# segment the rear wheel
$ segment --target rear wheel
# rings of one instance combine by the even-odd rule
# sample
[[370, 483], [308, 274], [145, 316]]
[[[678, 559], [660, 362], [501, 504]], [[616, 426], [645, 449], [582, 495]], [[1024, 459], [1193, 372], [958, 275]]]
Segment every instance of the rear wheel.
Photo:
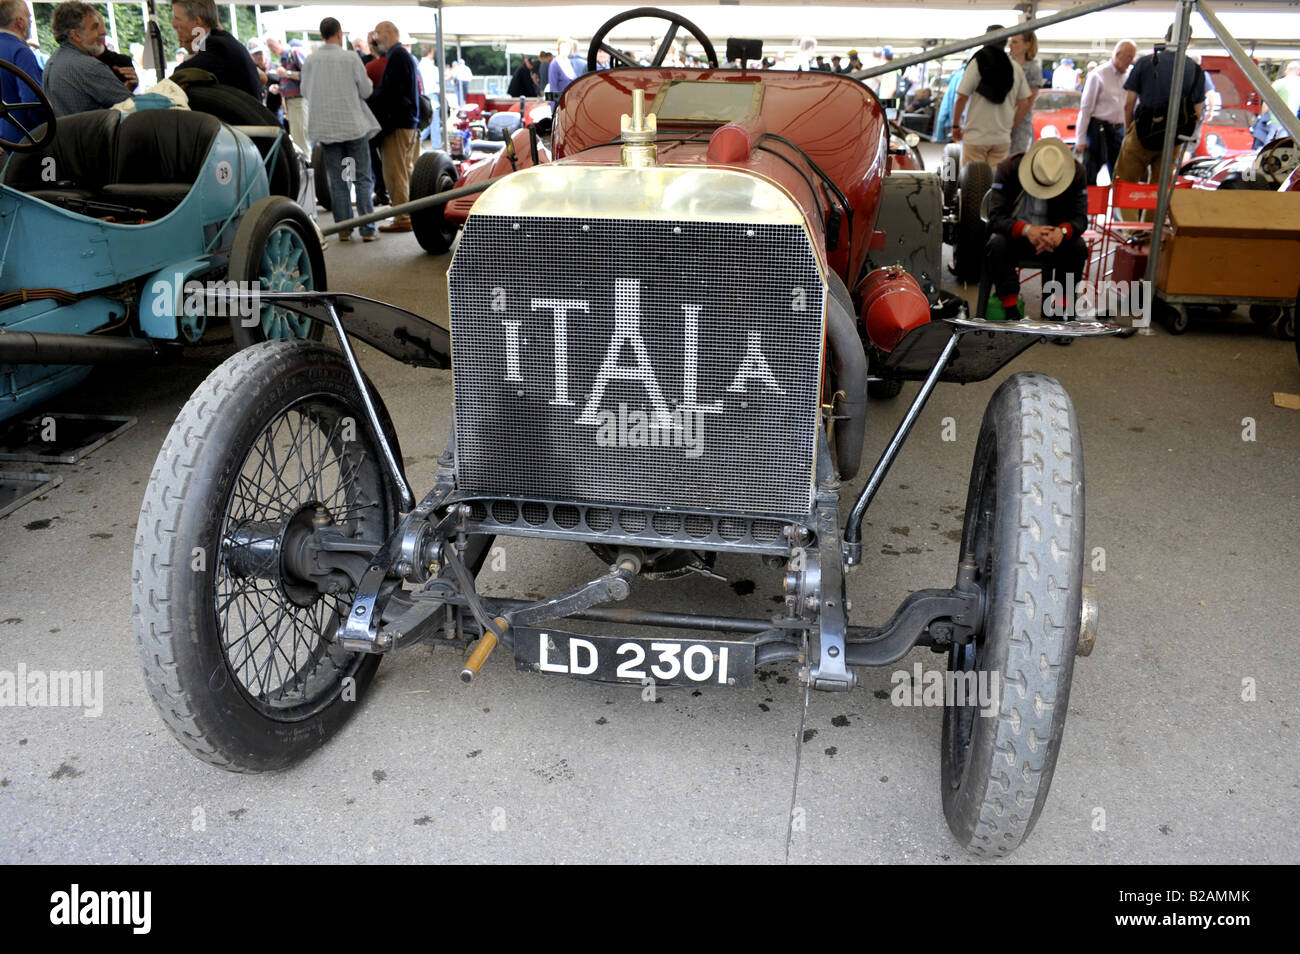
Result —
[[987, 240], [987, 227], [981, 216], [981, 209], [984, 197], [992, 185], [992, 170], [986, 162], [975, 161], [967, 164], [961, 169], [958, 185], [958, 216], [956, 240], [954, 244], [954, 268], [958, 279], [965, 283], [975, 284], [980, 281]]
[[[410, 181], [410, 198], [414, 200], [448, 191], [456, 186], [458, 175], [454, 161], [446, 153], [436, 151], [422, 154], [417, 161]], [[436, 206], [414, 212], [410, 215], [413, 231], [420, 246], [431, 254], [444, 254], [450, 249], [456, 237], [458, 229], [455, 223], [448, 222], [445, 215], [445, 206]]]
[[[298, 204], [281, 196], [269, 196], [254, 203], [240, 221], [232, 247], [228, 271], [229, 278], [261, 292], [290, 291], [323, 291], [327, 288], [324, 258], [314, 224]], [[320, 341], [323, 335], [322, 326], [292, 311], [268, 303], [260, 305], [257, 315], [231, 315], [233, 341], [241, 348], [266, 340], [289, 338], [304, 338]]]
[[397, 503], [352, 376], [338, 352], [310, 341], [275, 341], [237, 352], [211, 373], [182, 410], [162, 447], [146, 490], [137, 530], [133, 575], [133, 617], [148, 689], [169, 730], [200, 759], [229, 770], [253, 772], [282, 768], [309, 754], [343, 725], [373, 677], [380, 657], [343, 651], [333, 638], [353, 599], [350, 582], [340, 574], [328, 579], [306, 575], [303, 546], [322, 523], [353, 548], [380, 547], [396, 523]]
[[996, 688], [992, 700], [949, 700], [944, 713], [941, 746], [942, 803], [949, 826], [961, 845], [977, 855], [1004, 856], [1029, 835], [1046, 801], [1062, 737], [1081, 622], [1084, 527], [1083, 456], [1077, 420], [1070, 399], [1057, 380], [1037, 373], [1018, 373], [998, 388], [986, 409], [976, 449], [964, 521], [962, 553], [971, 555], [986, 599], [982, 630], [969, 642], [950, 650], [949, 671], [970, 676], [958, 679], [957, 685]]

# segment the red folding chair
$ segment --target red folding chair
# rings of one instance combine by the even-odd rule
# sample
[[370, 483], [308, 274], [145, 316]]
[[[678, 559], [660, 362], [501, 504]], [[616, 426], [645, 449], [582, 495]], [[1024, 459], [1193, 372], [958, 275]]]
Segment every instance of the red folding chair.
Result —
[[1087, 186], [1087, 206], [1088, 226], [1083, 235], [1088, 251], [1083, 277], [1085, 281], [1096, 281], [1102, 276], [1106, 253], [1106, 236], [1105, 231], [1106, 221], [1110, 213], [1110, 186]]

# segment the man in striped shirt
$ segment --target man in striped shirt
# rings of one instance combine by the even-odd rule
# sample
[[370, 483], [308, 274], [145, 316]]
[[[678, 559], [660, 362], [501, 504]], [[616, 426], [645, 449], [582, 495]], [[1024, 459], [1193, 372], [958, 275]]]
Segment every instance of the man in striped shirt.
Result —
[[[301, 69], [301, 91], [308, 104], [308, 139], [322, 144], [335, 222], [351, 218], [352, 200], [349, 188], [355, 183], [357, 214], [363, 216], [372, 213], [373, 184], [369, 140], [381, 127], [365, 101], [374, 88], [361, 60], [346, 47], [339, 20], [328, 16], [319, 25], [324, 44], [307, 58]], [[375, 224], [370, 223], [359, 227], [362, 240], [369, 243], [377, 237]], [[340, 242], [350, 241], [351, 230], [340, 233]]]

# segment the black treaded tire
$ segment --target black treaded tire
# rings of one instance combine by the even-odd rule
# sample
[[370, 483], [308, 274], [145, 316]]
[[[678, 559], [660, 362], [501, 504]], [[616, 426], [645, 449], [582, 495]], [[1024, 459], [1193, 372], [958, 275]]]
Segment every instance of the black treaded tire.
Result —
[[956, 239], [953, 252], [954, 269], [959, 280], [970, 285], [979, 283], [985, 255], [987, 239], [987, 226], [980, 216], [981, 205], [992, 184], [992, 169], [986, 162], [974, 161], [962, 166], [958, 182], [958, 215]]
[[332, 200], [323, 155], [323, 146], [318, 143], [313, 145], [311, 157], [311, 165], [313, 172], [313, 182], [317, 204], [326, 211], [332, 211]]
[[945, 208], [952, 208], [956, 205], [958, 185], [958, 177], [961, 164], [961, 143], [948, 143], [944, 146], [943, 155], [943, 164], [940, 171], [942, 188], [943, 202]]
[[[380, 543], [396, 524], [397, 495], [382, 467], [357, 388], [340, 353], [324, 345], [300, 340], [271, 341], [235, 353], [213, 371], [183, 407], [159, 453], [143, 499], [134, 548], [132, 614], [147, 687], [165, 723], [180, 742], [201, 760], [230, 771], [255, 772], [281, 769], [308, 755], [340, 728], [356, 708], [380, 663], [379, 655], [343, 652], [321, 633], [348, 612], [351, 593], [319, 597], [307, 608], [276, 595], [285, 592], [283, 580], [262, 578], [251, 582], [231, 570], [228, 533], [322, 498], [344, 532]], [[297, 469], [290, 454], [278, 460], [277, 484], [267, 485], [265, 449], [287, 440], [299, 447]], [[274, 641], [262, 651], [278, 663], [258, 679], [261, 658], [254, 660], [253, 637]], [[371, 387], [386, 431], [397, 449], [387, 414]], [[236, 591], [248, 596], [249, 610], [232, 611]], [[276, 698], [273, 676], [281, 673], [276, 650], [287, 660]], [[309, 474], [320, 471], [289, 494], [295, 474]], [[347, 416], [355, 420], [355, 441], [347, 438]]]
[[[268, 196], [253, 204], [240, 220], [232, 246], [228, 269], [228, 279], [240, 282], [257, 283], [261, 291], [324, 291], [327, 287], [325, 262], [314, 223], [303, 209], [294, 201], [282, 196]], [[261, 309], [261, 322], [248, 327], [238, 314], [230, 317], [233, 338], [237, 347], [243, 348], [268, 339], [295, 337], [318, 341], [323, 338], [323, 326], [297, 314], [265, 303]], [[280, 265], [293, 259], [297, 261], [291, 269], [280, 269]], [[304, 260], [309, 268], [309, 274], [301, 269]]]
[[[208, 113], [229, 125], [266, 126], [280, 126], [278, 120], [266, 107], [242, 90], [229, 86], [192, 84], [185, 88], [191, 110]], [[269, 174], [268, 185], [270, 194], [297, 199], [301, 185], [301, 174], [290, 137], [286, 131], [281, 137], [280, 146]], [[273, 145], [272, 139], [253, 139], [264, 159]]]
[[[458, 174], [455, 163], [447, 152], [433, 151], [421, 155], [415, 165], [411, 178], [409, 191], [410, 199], [414, 200], [441, 193], [456, 187]], [[458, 226], [447, 221], [444, 214], [445, 206], [437, 206], [410, 213], [412, 229], [420, 246], [429, 254], [444, 254], [450, 249], [457, 236]]]
[[999, 857], [1015, 849], [1032, 830], [1046, 800], [1061, 743], [1080, 628], [1084, 550], [1083, 454], [1078, 424], [1070, 398], [1055, 379], [1036, 373], [1016, 373], [999, 387], [986, 408], [974, 458], [963, 533], [963, 552], [974, 553], [978, 579], [987, 593], [983, 628], [973, 641], [950, 651], [949, 670], [997, 672], [1000, 685], [997, 717], [980, 715], [977, 706], [946, 706], [941, 745], [942, 798], [946, 819], [959, 844], [978, 856]]

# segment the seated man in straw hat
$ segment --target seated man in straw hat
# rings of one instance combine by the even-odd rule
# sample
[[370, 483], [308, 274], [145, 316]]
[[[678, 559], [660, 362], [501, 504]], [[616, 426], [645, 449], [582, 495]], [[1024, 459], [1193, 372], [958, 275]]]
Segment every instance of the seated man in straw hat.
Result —
[[987, 305], [986, 320], [1023, 319], [1024, 306], [1019, 294], [1018, 264], [1035, 258], [1043, 267], [1044, 295], [1054, 277], [1065, 291], [1064, 313], [1072, 313], [1073, 290], [1078, 286], [1088, 249], [1082, 235], [1087, 226], [1086, 172], [1059, 138], [1040, 139], [1027, 152], [1009, 157], [997, 166], [989, 196], [986, 262], [995, 290]]

